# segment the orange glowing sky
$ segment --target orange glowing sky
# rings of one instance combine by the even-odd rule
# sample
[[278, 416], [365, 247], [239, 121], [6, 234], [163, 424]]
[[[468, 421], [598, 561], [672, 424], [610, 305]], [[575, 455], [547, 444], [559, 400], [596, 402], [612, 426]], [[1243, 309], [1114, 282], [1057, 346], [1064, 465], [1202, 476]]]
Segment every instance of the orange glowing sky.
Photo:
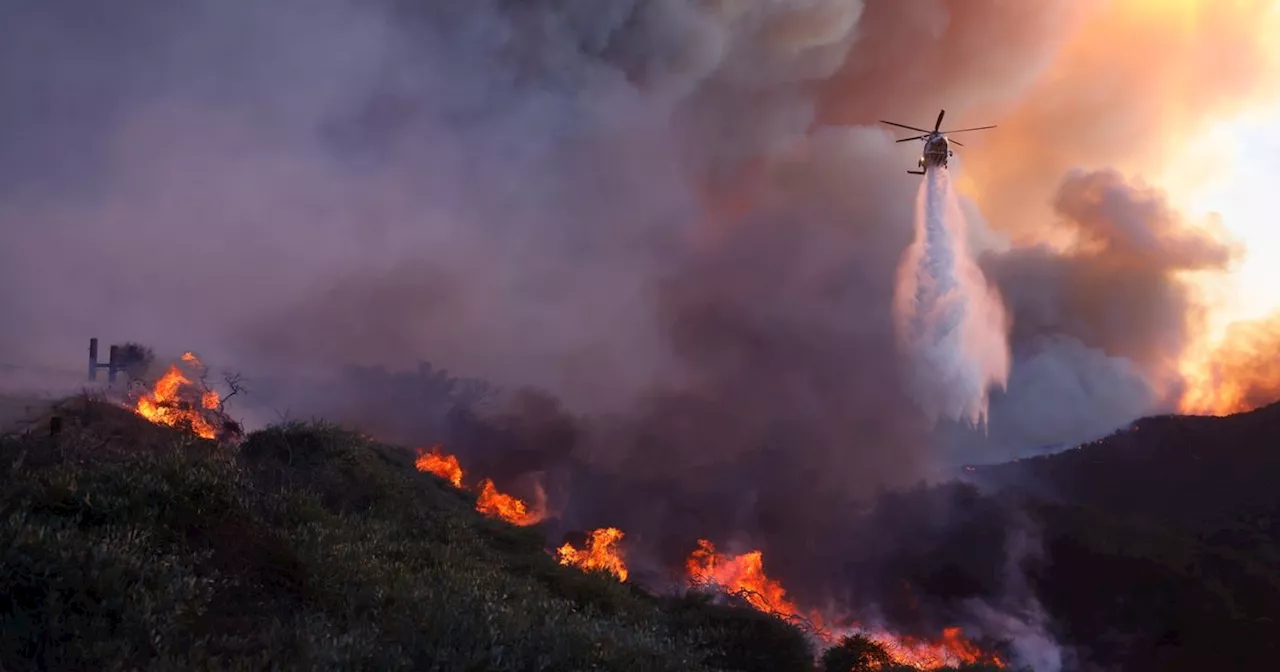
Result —
[[[971, 136], [957, 154], [961, 185], [998, 232], [1014, 243], [1044, 242], [1057, 245], [1070, 243], [1043, 213], [1062, 175], [1072, 168], [1116, 168], [1128, 177], [1163, 190], [1169, 202], [1182, 213], [1187, 226], [1214, 231], [1215, 238], [1235, 241], [1244, 253], [1226, 270], [1184, 276], [1204, 300], [1207, 310], [1203, 324], [1194, 325], [1199, 340], [1182, 365], [1192, 380], [1204, 381], [1206, 361], [1228, 357], [1236, 345], [1217, 348], [1229, 325], [1245, 320], [1262, 320], [1280, 311], [1280, 217], [1270, 195], [1280, 174], [1280, 0], [1117, 0], [1092, 4], [1049, 63], [1023, 94], [1003, 103], [965, 110], [944, 124], [953, 128], [998, 122], [998, 130]], [[1251, 328], [1248, 351], [1259, 349], [1259, 329]], [[1242, 373], [1247, 367], [1226, 367]]]

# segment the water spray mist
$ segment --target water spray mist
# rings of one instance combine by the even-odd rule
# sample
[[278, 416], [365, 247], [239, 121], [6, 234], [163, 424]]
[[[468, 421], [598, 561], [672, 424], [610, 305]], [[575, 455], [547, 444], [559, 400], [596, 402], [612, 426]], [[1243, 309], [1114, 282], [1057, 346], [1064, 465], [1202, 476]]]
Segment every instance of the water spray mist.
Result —
[[989, 390], [1005, 387], [1010, 369], [1009, 322], [1000, 296], [988, 283], [972, 257], [966, 238], [966, 223], [946, 168], [933, 168], [926, 173], [917, 198], [914, 239], [900, 262], [894, 300], [894, 315], [899, 347], [906, 359], [909, 388], [931, 422], [944, 418], [986, 425]]

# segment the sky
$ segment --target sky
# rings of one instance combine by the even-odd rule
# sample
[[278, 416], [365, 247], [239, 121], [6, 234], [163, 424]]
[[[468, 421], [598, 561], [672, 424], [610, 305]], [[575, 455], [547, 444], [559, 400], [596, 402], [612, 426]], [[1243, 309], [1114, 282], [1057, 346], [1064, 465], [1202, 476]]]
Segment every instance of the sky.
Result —
[[[1186, 163], [1200, 164], [1207, 150], [1214, 175], [1199, 187], [1186, 190], [1182, 199], [1183, 205], [1192, 216], [1219, 215], [1221, 224], [1247, 249], [1244, 256], [1221, 288], [1220, 307], [1214, 314], [1214, 333], [1233, 321], [1259, 319], [1280, 309], [1280, 224], [1275, 201], [1276, 181], [1280, 174], [1280, 107], [1239, 120], [1230, 120], [1219, 124], [1197, 143], [1211, 148], [1200, 147], [1190, 153]], [[1222, 156], [1212, 159], [1214, 150]], [[1196, 168], [1183, 168], [1192, 173]]]
[[[1170, 201], [1195, 223], [1223, 231], [1241, 245], [1243, 252], [1230, 271], [1220, 278], [1202, 278], [1199, 284], [1209, 297], [1211, 309], [1207, 338], [1211, 343], [1221, 339], [1227, 327], [1234, 322], [1261, 320], [1280, 311], [1280, 221], [1272, 200], [1280, 170], [1280, 79], [1265, 78], [1255, 90], [1252, 104], [1234, 114], [1224, 115], [1196, 137], [1173, 151], [1174, 157], [1159, 183], [1166, 188]], [[1258, 34], [1280, 34], [1280, 2], [1270, 2], [1270, 11], [1257, 22], [1266, 26]], [[1280, 41], [1273, 36], [1260, 41], [1274, 62], [1280, 62]]]
[[[23, 130], [0, 138], [0, 284], [32, 289], [0, 295], [0, 311], [25, 328], [0, 332], [0, 362], [65, 363], [77, 383], [85, 338], [142, 339], [167, 354], [193, 348], [207, 361], [254, 372], [323, 373], [347, 363], [412, 367], [420, 358], [503, 385], [545, 388], [582, 413], [624, 412], [646, 421], [653, 396], [678, 390], [803, 426], [826, 427], [830, 446], [865, 431], [827, 423], [850, 407], [900, 406], [880, 389], [897, 346], [889, 317], [895, 269], [912, 233], [913, 153], [876, 119], [928, 125], [943, 106], [948, 128], [998, 123], [998, 130], [968, 136], [957, 160], [973, 194], [974, 232], [1010, 237], [1012, 247], [982, 260], [1012, 310], [1016, 366], [994, 425], [1010, 443], [1037, 445], [1076, 440], [1170, 405], [1180, 383], [1175, 364], [1198, 334], [1201, 305], [1178, 281], [1181, 273], [1217, 274], [1235, 258], [1216, 238], [1181, 231], [1181, 211], [1217, 209], [1249, 254], [1240, 265], [1250, 287], [1277, 286], [1256, 274], [1272, 260], [1265, 211], [1229, 190], [1260, 194], [1267, 171], [1249, 169], [1251, 143], [1220, 139], [1251, 132], [1222, 126], [1255, 104], [1280, 71], [1271, 58], [1280, 28], [1262, 22], [1269, 0], [1060, 0], [1021, 4], [1002, 0], [797, 0], [773, 3], [629, 2], [444, 3], [439, 11], [399, 3], [291, 2], [269, 9], [251, 1], [201, 3], [201, 11], [157, 10], [156, 0], [130, 0], [127, 10], [93, 14], [68, 1], [12, 4], [0, 30], [0, 125]], [[1262, 288], [1236, 300], [1219, 314], [1255, 315], [1272, 304]], [[1040, 245], [1056, 233], [1081, 236], [1088, 243], [1065, 251]], [[1152, 197], [1139, 182], [1166, 187], [1167, 196]], [[757, 399], [735, 399], [736, 391], [766, 389]]]

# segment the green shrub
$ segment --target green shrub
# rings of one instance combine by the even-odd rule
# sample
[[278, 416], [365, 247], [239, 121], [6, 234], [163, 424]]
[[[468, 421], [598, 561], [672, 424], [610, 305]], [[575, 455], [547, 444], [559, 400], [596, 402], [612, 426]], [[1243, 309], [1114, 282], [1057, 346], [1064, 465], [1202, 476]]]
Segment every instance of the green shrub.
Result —
[[284, 425], [251, 434], [235, 454], [116, 409], [89, 404], [68, 416], [68, 429], [54, 442], [34, 435], [0, 441], [0, 467], [9, 485], [0, 496], [0, 669], [258, 669], [266, 667], [469, 670], [709, 670], [708, 653], [726, 637], [723, 623], [704, 628], [663, 611], [659, 600], [608, 576], [560, 566], [547, 551], [540, 531], [484, 518], [474, 511], [474, 498], [413, 469], [413, 453], [368, 441], [355, 433], [318, 423]]
[[701, 646], [710, 653], [709, 664], [720, 669], [763, 672], [783, 670], [802, 672], [813, 669], [813, 655], [808, 638], [798, 627], [775, 616], [747, 607], [716, 604], [709, 594], [692, 591], [682, 596], [664, 600], [665, 610], [680, 627], [708, 633]]

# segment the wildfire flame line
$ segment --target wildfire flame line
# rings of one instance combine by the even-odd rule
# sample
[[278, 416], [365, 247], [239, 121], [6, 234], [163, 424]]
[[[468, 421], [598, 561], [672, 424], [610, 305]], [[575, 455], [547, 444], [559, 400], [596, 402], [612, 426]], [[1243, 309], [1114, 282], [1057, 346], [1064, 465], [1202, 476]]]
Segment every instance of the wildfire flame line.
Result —
[[757, 610], [805, 625], [816, 636], [828, 644], [836, 643], [839, 635], [859, 633], [883, 647], [895, 664], [923, 670], [931, 670], [961, 663], [988, 663], [1002, 668], [1006, 665], [997, 655], [986, 652], [964, 637], [960, 627], [945, 628], [940, 638], [932, 641], [908, 636], [898, 636], [883, 630], [868, 628], [852, 623], [833, 630], [825, 629], [823, 616], [815, 611], [806, 616], [786, 595], [786, 591], [777, 580], [769, 578], [763, 569], [763, 551], [755, 550], [737, 556], [718, 553], [711, 541], [700, 539], [686, 561], [689, 585], [696, 587], [710, 587], [740, 597]]
[[[685, 563], [688, 584], [740, 597], [753, 608], [800, 625], [828, 644], [834, 644], [841, 635], [859, 633], [883, 647], [895, 664], [922, 670], [932, 670], [955, 664], [985, 662], [1004, 668], [1000, 657], [983, 651], [964, 637], [960, 627], [947, 627], [936, 641], [896, 635], [881, 629], [864, 627], [857, 623], [845, 624], [838, 628], [826, 629], [822, 614], [816, 611], [805, 613], [787, 597], [785, 587], [765, 573], [762, 550], [754, 550], [738, 555], [721, 554], [710, 540], [700, 539]], [[625, 534], [618, 528], [607, 527], [591, 530], [583, 549], [566, 542], [554, 551], [559, 564], [587, 570], [604, 570], [625, 583], [630, 575], [619, 545]], [[518, 525], [528, 525], [540, 521], [545, 514], [541, 505], [531, 512], [522, 500], [500, 492], [489, 478], [479, 480], [476, 510], [487, 516], [499, 518]], [[463, 490], [465, 473], [455, 455], [444, 454], [438, 445], [420, 452], [414, 463], [419, 471], [432, 473]]]
[[[490, 479], [485, 478], [478, 483], [476, 510], [482, 514], [521, 526], [533, 525], [543, 520], [546, 516], [545, 503], [539, 500], [532, 509], [523, 500], [499, 491]], [[425, 451], [420, 450], [414, 464], [418, 471], [431, 473], [447, 481], [455, 488], [466, 489], [463, 483], [465, 473], [455, 456], [442, 453], [440, 446], [436, 445]], [[538, 490], [540, 500], [543, 496], [540, 486]]]
[[[953, 664], [986, 662], [1002, 668], [1006, 666], [998, 656], [985, 652], [964, 637], [960, 627], [945, 628], [940, 638], [932, 641], [906, 636], [897, 636], [880, 629], [867, 629], [854, 622], [833, 630], [826, 629], [820, 612], [803, 613], [788, 597], [780, 582], [767, 576], [763, 566], [763, 551], [753, 550], [737, 556], [721, 554], [709, 540], [700, 538], [685, 562], [688, 584], [740, 597], [754, 609], [799, 624], [830, 645], [842, 634], [860, 633], [883, 647], [895, 664], [923, 670], [937, 669]], [[194, 383], [177, 364], [172, 364], [155, 384], [138, 398], [132, 410], [153, 423], [175, 427], [188, 427], [200, 437], [214, 439], [218, 433], [205, 413], [218, 410], [222, 400], [216, 391]], [[619, 545], [625, 534], [616, 527], [593, 529], [581, 550], [566, 542], [555, 550], [558, 563], [586, 570], [604, 570], [625, 583], [630, 575]], [[536, 524], [546, 517], [545, 495], [538, 487], [539, 500], [532, 509], [522, 499], [500, 492], [490, 478], [478, 481], [476, 511], [521, 526]], [[420, 452], [415, 460], [415, 469], [441, 477], [455, 488], [464, 489], [465, 473], [456, 456], [444, 453], [438, 444]], [[189, 351], [180, 358], [183, 364], [203, 370], [203, 363]]]

